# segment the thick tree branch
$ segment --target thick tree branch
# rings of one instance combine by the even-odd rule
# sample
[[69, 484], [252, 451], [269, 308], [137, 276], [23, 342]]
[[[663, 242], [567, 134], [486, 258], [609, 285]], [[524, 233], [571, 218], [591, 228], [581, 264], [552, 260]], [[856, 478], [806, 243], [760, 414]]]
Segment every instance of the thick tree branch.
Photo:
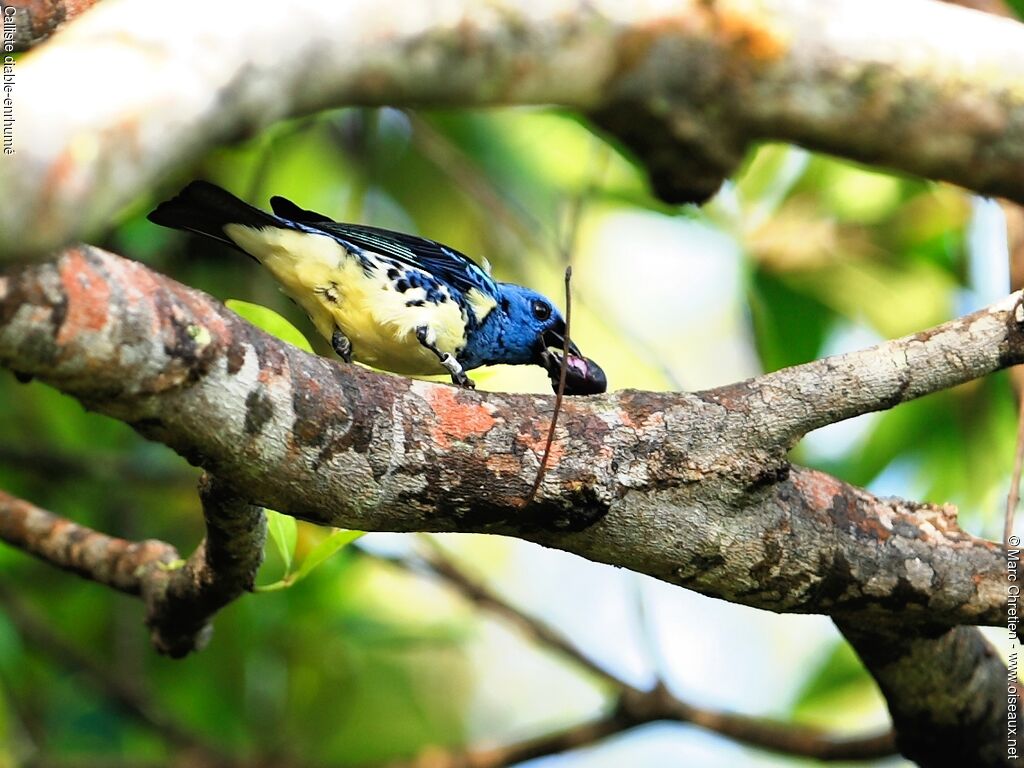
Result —
[[[779, 431], [762, 379], [694, 395], [626, 391], [567, 402], [554, 444], [553, 463], [535, 502], [524, 509], [521, 502], [535, 477], [551, 409], [551, 397], [466, 393], [444, 386], [379, 375], [305, 354], [258, 331], [208, 296], [96, 248], [70, 250], [61, 260], [0, 280], [0, 364], [43, 379], [175, 449], [234, 490], [262, 504], [318, 523], [365, 530], [480, 531], [518, 536], [632, 569], [718, 597], [776, 611], [841, 614], [871, 607], [899, 610], [904, 622], [1001, 624], [1005, 618], [1000, 548], [960, 531], [953, 510], [891, 499], [883, 500], [818, 473], [790, 467], [786, 458], [789, 430]], [[1024, 359], [1021, 335], [1008, 304], [934, 330], [940, 336], [1001, 323], [1003, 334], [962, 332], [956, 375], [916, 376], [940, 388]], [[833, 380], [826, 360], [765, 378], [770, 383], [789, 376], [793, 390], [818, 399], [823, 410], [850, 414], [846, 401], [865, 407], [864, 387], [850, 391], [841, 362]], [[920, 369], [947, 370], [942, 356], [917, 360]], [[889, 387], [879, 387], [877, 408], [897, 403]], [[924, 385], [905, 389], [907, 398], [928, 391]], [[884, 345], [875, 354], [887, 362], [891, 347]]]
[[[553, 464], [534, 503], [523, 509], [522, 500], [535, 476], [551, 412], [551, 397], [472, 392], [365, 371], [306, 354], [258, 331], [206, 295], [99, 249], [84, 246], [67, 251], [60, 260], [0, 278], [0, 364], [44, 380], [171, 447], [218, 478], [225, 491], [313, 522], [367, 530], [478, 531], [518, 536], [656, 576], [710, 595], [775, 611], [816, 612], [833, 615], [883, 683], [890, 705], [912, 731], [950, 727], [937, 697], [918, 702], [922, 689], [960, 686], [957, 673], [944, 671], [947, 628], [964, 623], [1002, 623], [1005, 619], [1004, 565], [999, 547], [960, 531], [952, 509], [876, 497], [819, 473], [790, 466], [785, 456], [792, 436], [808, 426], [813, 401], [834, 419], [952, 385], [1024, 359], [1016, 298], [930, 332], [861, 353], [858, 362], [870, 370], [892, 360], [893, 344], [922, 345], [934, 354], [917, 357], [911, 385], [895, 388], [885, 375], [851, 388], [849, 357], [802, 366], [757, 380], [697, 394], [624, 391], [567, 402], [554, 443]], [[929, 682], [872, 665], [876, 638], [897, 626], [913, 647], [914, 662], [937, 671]], [[975, 712], [992, 713], [1006, 696], [988, 672], [985, 685], [973, 686]], [[799, 391], [796, 426], [775, 416], [769, 401], [790, 402], [789, 391]], [[974, 648], [984, 648], [976, 631], [960, 632]], [[252, 521], [242, 528], [255, 539], [260, 528]]]
[[[102, 225], [161, 176], [228, 137], [247, 134], [283, 117], [346, 104], [473, 105], [551, 103], [588, 111], [644, 157], [659, 192], [668, 200], [704, 200], [736, 166], [750, 142], [775, 138], [1024, 201], [1024, 94], [1018, 86], [1024, 79], [1024, 26], [1013, 21], [929, 0], [761, 0], [681, 0], [677, 3], [558, 0], [543, 3], [391, 0], [387, 8], [358, 2], [293, 1], [286, 14], [270, 2], [223, 2], [206, 7], [200, 24], [173, 5], [128, 0], [98, 7], [17, 66], [15, 152], [0, 165], [0, 187], [7, 193], [0, 214], [0, 258], [44, 253]], [[139, 85], [96, 92], [95, 82], [122, 82], [130, 73]]]
[[935, 636], [920, 636], [901, 631], [895, 626], [885, 629], [854, 621], [838, 621], [837, 625], [856, 650], [886, 697], [897, 734], [897, 743], [902, 754], [921, 765], [957, 768], [972, 766], [983, 768], [1016, 764], [1016, 758], [1007, 754], [1007, 668], [994, 650], [976, 631], [961, 626]]
[[200, 489], [208, 535], [186, 563], [181, 561], [174, 547], [161, 541], [130, 542], [91, 530], [0, 491], [0, 539], [56, 566], [144, 600], [153, 643], [160, 652], [178, 658], [202, 647], [210, 636], [210, 620], [217, 611], [252, 587], [262, 556], [265, 526], [262, 510], [241, 501], [208, 478], [202, 478]]

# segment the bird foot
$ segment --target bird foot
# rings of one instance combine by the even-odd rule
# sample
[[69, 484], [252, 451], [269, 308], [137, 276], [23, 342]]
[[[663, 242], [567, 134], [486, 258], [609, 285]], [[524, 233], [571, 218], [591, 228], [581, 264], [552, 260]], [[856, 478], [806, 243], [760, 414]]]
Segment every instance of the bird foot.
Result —
[[341, 357], [344, 362], [348, 363], [352, 363], [352, 346], [351, 342], [337, 327], [332, 334], [331, 344], [335, 352]]
[[475, 389], [475, 384], [465, 373], [462, 367], [454, 357], [446, 353], [440, 357], [440, 364], [450, 372], [452, 382], [456, 385], [464, 388]]

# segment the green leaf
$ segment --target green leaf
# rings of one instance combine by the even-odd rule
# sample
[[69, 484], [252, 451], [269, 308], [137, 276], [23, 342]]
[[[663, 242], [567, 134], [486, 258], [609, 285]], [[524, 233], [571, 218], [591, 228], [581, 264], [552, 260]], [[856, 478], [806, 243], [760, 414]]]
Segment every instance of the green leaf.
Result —
[[293, 584], [305, 578], [316, 568], [343, 548], [364, 535], [362, 531], [343, 529], [336, 529], [308, 553], [291, 579]]
[[363, 536], [365, 532], [345, 529], [336, 529], [309, 552], [295, 572], [289, 572], [279, 581], [263, 586], [257, 587], [256, 591], [263, 592], [278, 591], [292, 586], [305, 578], [316, 568], [346, 546]]
[[297, 523], [295, 519], [272, 510], [265, 510], [268, 522], [268, 531], [270, 538], [276, 546], [285, 567], [285, 579], [290, 572], [297, 540]]
[[1024, 19], [1024, 0], [1007, 0], [1007, 4], [1009, 5], [1019, 18]]
[[236, 299], [228, 299], [225, 304], [228, 308], [259, 328], [287, 343], [309, 352], [313, 351], [311, 345], [303, 334], [285, 318], [276, 312], [264, 306]]

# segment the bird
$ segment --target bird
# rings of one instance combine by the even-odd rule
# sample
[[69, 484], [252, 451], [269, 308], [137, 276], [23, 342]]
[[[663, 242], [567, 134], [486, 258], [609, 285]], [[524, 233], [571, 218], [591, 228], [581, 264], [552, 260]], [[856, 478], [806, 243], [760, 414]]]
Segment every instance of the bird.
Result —
[[285, 294], [303, 309], [319, 332], [346, 363], [357, 362], [407, 376], [447, 374], [455, 386], [475, 388], [466, 371], [493, 364], [536, 364], [546, 369], [554, 385], [563, 362], [568, 366], [567, 394], [590, 394], [606, 391], [605, 373], [571, 341], [566, 343], [566, 322], [551, 300], [539, 293], [516, 283], [496, 281], [488, 271], [460, 251], [433, 240], [370, 226], [339, 222], [276, 195], [270, 199], [271, 213], [252, 206], [215, 184], [197, 179], [185, 186], [178, 195], [158, 205], [146, 218], [157, 225], [192, 232], [225, 244], [254, 258], [276, 278]]

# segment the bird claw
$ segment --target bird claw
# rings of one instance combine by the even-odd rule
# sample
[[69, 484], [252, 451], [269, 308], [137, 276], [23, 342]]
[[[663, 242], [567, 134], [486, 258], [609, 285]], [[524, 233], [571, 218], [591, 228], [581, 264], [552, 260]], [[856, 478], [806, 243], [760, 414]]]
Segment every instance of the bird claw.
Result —
[[469, 389], [475, 389], [475, 384], [465, 373], [462, 367], [456, 359], [448, 353], [444, 353], [439, 359], [440, 364], [450, 372], [451, 378], [453, 383], [458, 386]]
[[475, 390], [475, 384], [463, 371], [458, 374], [452, 374], [451, 376], [453, 384], [468, 389]]
[[331, 343], [332, 347], [337, 354], [341, 357], [344, 362], [348, 363], [352, 363], [352, 345], [350, 340], [343, 334], [341, 330], [336, 328], [332, 334]]

